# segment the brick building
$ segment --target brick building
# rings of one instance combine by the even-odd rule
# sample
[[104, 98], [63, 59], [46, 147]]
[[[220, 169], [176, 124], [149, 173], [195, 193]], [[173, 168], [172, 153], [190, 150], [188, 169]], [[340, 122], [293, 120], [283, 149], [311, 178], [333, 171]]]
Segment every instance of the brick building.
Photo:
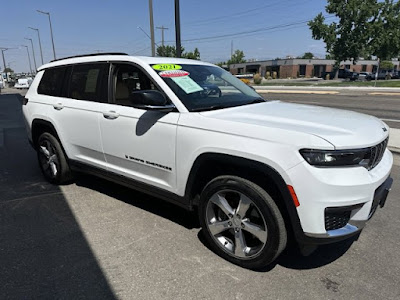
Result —
[[[318, 77], [321, 77], [322, 72], [328, 72], [332, 71], [335, 61], [326, 59], [302, 59], [293, 58], [289, 59], [282, 59], [259, 61], [250, 62], [238, 64], [234, 64], [230, 66], [230, 72], [235, 75], [240, 74], [250, 74], [260, 73], [263, 77], [267, 71], [271, 73], [277, 72], [278, 78]], [[375, 72], [377, 68], [377, 60], [358, 60], [354, 66], [352, 61], [345, 61], [341, 62], [340, 68], [345, 68], [357, 72]], [[393, 60], [394, 68], [396, 70], [400, 70], [399, 64], [399, 60]]]

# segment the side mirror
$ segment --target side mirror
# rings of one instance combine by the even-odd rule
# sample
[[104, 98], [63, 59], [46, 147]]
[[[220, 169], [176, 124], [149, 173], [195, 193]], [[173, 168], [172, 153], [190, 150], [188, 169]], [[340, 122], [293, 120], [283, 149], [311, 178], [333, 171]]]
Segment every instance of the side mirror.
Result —
[[132, 106], [136, 108], [150, 110], [168, 111], [172, 111], [176, 107], [172, 104], [168, 104], [166, 99], [164, 95], [160, 92], [156, 90], [144, 90], [140, 91], [133, 91], [130, 96], [130, 101]]

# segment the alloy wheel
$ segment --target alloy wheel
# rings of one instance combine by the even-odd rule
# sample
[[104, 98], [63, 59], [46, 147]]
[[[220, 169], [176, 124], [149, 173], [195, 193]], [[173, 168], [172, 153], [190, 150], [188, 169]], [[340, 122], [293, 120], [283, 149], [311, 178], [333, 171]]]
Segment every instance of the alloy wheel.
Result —
[[209, 231], [219, 247], [232, 256], [241, 259], [248, 259], [253, 258], [261, 253], [267, 242], [268, 235], [266, 222], [257, 205], [248, 197], [242, 193], [234, 190], [221, 190], [211, 196], [207, 204], [206, 211], [206, 223]]

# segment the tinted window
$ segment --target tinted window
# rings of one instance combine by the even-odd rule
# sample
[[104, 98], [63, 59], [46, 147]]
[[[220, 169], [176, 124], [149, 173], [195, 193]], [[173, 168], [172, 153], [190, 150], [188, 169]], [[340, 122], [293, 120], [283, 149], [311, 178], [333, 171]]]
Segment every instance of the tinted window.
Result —
[[86, 65], [78, 65], [74, 66], [72, 72], [70, 80], [69, 89], [69, 97], [74, 99], [81, 100], [86, 100], [102, 102], [107, 102], [107, 92], [108, 64], [88, 64]]
[[60, 96], [63, 84], [64, 76], [66, 68], [65, 67], [61, 67], [59, 68], [47, 69], [45, 70], [42, 78], [38, 87], [38, 93], [40, 94], [52, 96]]
[[128, 106], [132, 106], [135, 101], [135, 96], [131, 93], [136, 91], [151, 90], [157, 90], [157, 88], [147, 75], [143, 71], [136, 67], [132, 65], [122, 65], [116, 65], [114, 73], [114, 98], [116, 104]]

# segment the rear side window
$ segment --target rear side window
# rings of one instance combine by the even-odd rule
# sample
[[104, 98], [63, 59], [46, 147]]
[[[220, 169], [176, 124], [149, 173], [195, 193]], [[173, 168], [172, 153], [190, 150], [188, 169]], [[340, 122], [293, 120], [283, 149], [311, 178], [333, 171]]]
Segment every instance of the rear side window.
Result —
[[84, 65], [78, 65], [74, 66], [72, 72], [70, 80], [69, 89], [69, 97], [74, 99], [81, 100], [85, 100], [101, 102], [108, 102], [108, 91], [107, 87], [108, 81], [108, 64], [86, 64]]
[[61, 96], [62, 89], [64, 78], [64, 76], [66, 69], [65, 67], [61, 67], [59, 68], [47, 69], [45, 70], [39, 85], [38, 88], [38, 93], [40, 94], [52, 96]]

